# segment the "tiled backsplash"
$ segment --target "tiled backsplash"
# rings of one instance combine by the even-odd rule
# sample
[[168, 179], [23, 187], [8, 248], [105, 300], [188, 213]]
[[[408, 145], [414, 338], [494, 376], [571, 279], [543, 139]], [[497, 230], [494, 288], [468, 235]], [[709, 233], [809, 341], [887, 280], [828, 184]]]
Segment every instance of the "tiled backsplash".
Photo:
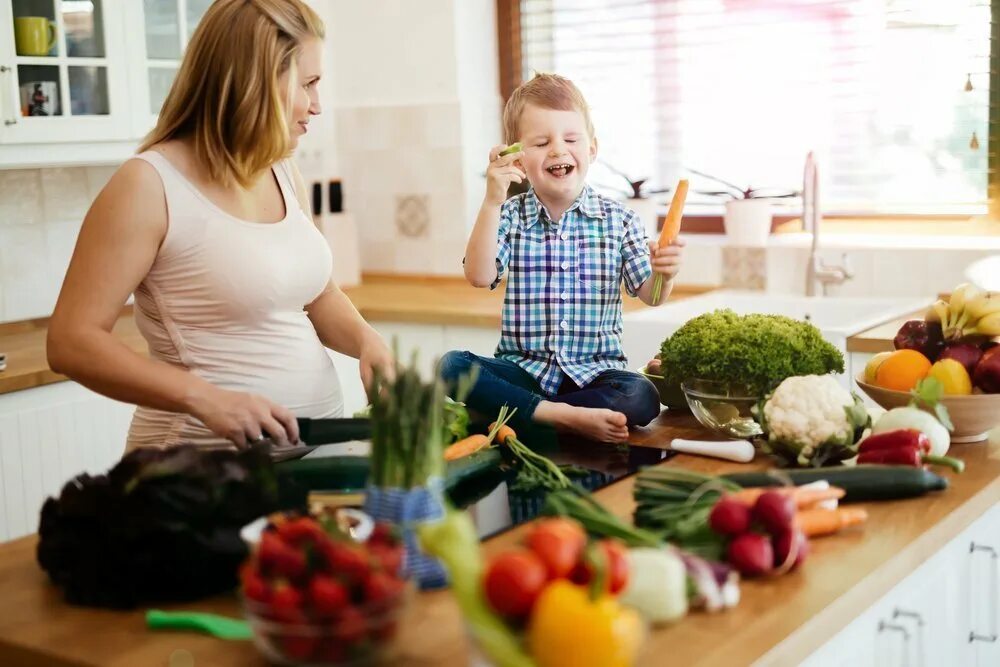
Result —
[[[336, 118], [338, 156], [343, 172], [344, 206], [356, 219], [359, 232], [363, 268], [368, 271], [461, 275], [462, 257], [471, 220], [467, 218], [471, 201], [482, 196], [485, 181], [476, 173], [465, 169], [460, 103], [338, 108]], [[426, 224], [417, 234], [403, 233], [418, 222], [420, 203], [427, 211]]]
[[111, 176], [115, 168], [103, 166], [25, 170], [0, 170], [0, 323], [47, 316], [52, 310], [66, 271], [82, 221], [93, 199]]

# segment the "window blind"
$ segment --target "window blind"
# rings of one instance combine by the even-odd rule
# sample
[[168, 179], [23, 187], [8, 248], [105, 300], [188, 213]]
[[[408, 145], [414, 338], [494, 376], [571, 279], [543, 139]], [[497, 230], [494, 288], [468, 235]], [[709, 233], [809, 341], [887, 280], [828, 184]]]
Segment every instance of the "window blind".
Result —
[[592, 169], [592, 183], [604, 189], [628, 188], [619, 171], [633, 179], [648, 178], [651, 186], [670, 187], [680, 178], [691, 179], [693, 209], [720, 208], [724, 198], [696, 193], [719, 190], [719, 183], [693, 173], [692, 169], [744, 187], [800, 190], [805, 155], [814, 150], [820, 169], [822, 204], [825, 214], [939, 213], [973, 214], [986, 212], [987, 192], [991, 26], [989, 0], [520, 0], [521, 79], [528, 80], [535, 71], [555, 72], [571, 78], [588, 98], [599, 141], [599, 164]]

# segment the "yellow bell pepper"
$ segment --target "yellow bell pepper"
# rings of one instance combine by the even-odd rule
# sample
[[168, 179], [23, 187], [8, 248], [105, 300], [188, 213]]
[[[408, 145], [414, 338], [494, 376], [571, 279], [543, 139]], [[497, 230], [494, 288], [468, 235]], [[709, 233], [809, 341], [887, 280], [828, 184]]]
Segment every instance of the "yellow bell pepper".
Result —
[[528, 643], [531, 654], [539, 667], [627, 667], [635, 662], [644, 634], [644, 626], [638, 613], [619, 604], [616, 599], [604, 593], [592, 600], [587, 589], [565, 580], [556, 580], [547, 586], [536, 601], [529, 623]]

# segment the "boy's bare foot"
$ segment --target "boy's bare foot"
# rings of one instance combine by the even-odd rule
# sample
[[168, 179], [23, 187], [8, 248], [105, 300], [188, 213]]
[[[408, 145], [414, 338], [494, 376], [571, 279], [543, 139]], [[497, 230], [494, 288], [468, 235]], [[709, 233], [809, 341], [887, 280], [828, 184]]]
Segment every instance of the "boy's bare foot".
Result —
[[552, 425], [558, 429], [571, 431], [598, 442], [615, 443], [626, 441], [629, 436], [626, 415], [607, 409], [581, 407], [543, 400], [535, 409], [534, 420]]

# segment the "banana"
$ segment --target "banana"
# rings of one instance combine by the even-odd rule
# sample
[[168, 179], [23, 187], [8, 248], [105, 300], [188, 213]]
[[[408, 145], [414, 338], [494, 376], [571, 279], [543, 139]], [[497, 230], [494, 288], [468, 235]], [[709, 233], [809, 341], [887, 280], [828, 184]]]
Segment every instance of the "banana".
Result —
[[1000, 312], [1000, 292], [982, 292], [965, 303], [965, 310], [968, 314], [970, 323], [978, 322], [982, 318], [994, 313]]
[[948, 323], [949, 317], [949, 308], [948, 303], [942, 300], [938, 300], [929, 308], [925, 315], [925, 321], [930, 322], [937, 322], [942, 324], [942, 329]]
[[952, 314], [953, 322], [964, 312], [967, 303], [973, 300], [983, 292], [979, 288], [969, 283], [962, 283], [953, 289], [949, 302], [949, 308]]
[[974, 330], [974, 333], [991, 337], [1000, 336], [1000, 310], [989, 314], [979, 319]]

